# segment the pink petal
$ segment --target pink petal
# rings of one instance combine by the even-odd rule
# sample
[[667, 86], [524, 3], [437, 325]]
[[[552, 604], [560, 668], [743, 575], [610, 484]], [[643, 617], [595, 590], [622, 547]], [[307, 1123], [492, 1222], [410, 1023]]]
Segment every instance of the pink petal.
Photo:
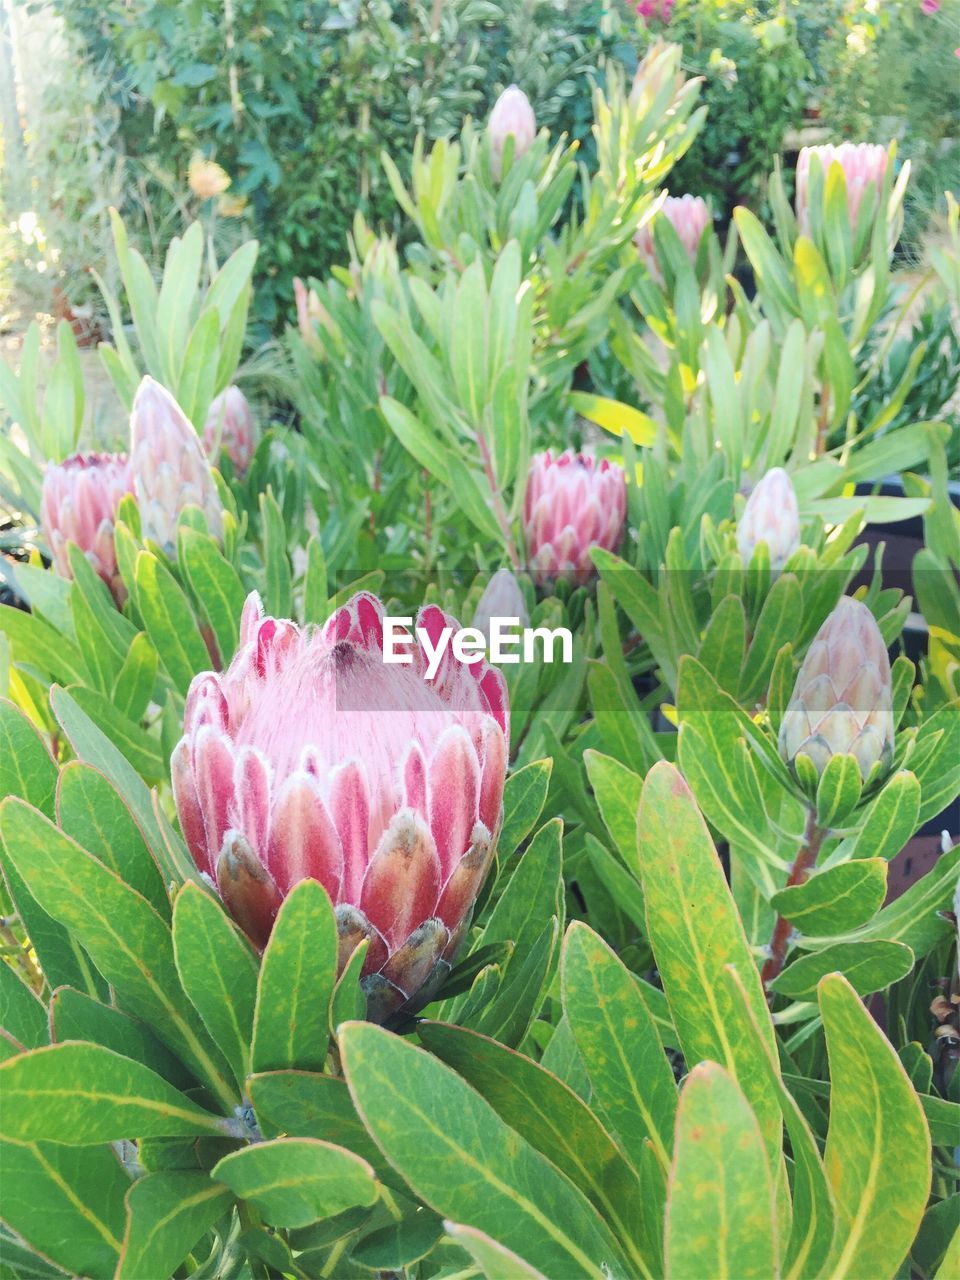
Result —
[[203, 672], [195, 676], [190, 685], [186, 699], [184, 715], [184, 732], [194, 734], [206, 724], [220, 732], [226, 731], [229, 723], [228, 705], [219, 677], [211, 672]]
[[417, 743], [411, 743], [403, 767], [403, 803], [420, 814], [424, 819], [428, 817], [426, 764], [422, 751]]
[[493, 844], [490, 834], [481, 824], [477, 824], [472, 834], [473, 841], [470, 849], [457, 865], [444, 886], [435, 914], [446, 924], [452, 935], [456, 933], [476, 898], [487, 872], [493, 851]]
[[217, 851], [208, 848], [204, 823], [191, 763], [191, 747], [189, 739], [185, 737], [178, 743], [171, 756], [171, 774], [173, 791], [182, 832], [192, 857], [199, 870], [213, 877], [215, 859]]
[[434, 914], [440, 887], [440, 865], [433, 840], [423, 820], [407, 809], [395, 815], [367, 869], [363, 884], [360, 905], [369, 920], [386, 939], [391, 951], [402, 945], [418, 925]]
[[428, 785], [430, 826], [445, 879], [469, 845], [471, 832], [477, 818], [480, 777], [479, 763], [473, 745], [464, 729], [456, 726], [445, 731], [438, 743], [430, 763]]
[[358, 904], [368, 861], [369, 803], [363, 772], [357, 762], [351, 761], [334, 772], [330, 786], [330, 811], [343, 850], [343, 869], [342, 898], [348, 902]]
[[506, 770], [506, 743], [505, 738], [499, 726], [487, 721], [487, 730], [485, 736], [479, 806], [479, 818], [490, 832], [494, 832], [499, 824]]
[[263, 618], [264, 612], [262, 601], [258, 593], [254, 591], [247, 596], [242, 610], [239, 629], [239, 647], [243, 647], [255, 638], [259, 625]]
[[489, 707], [490, 713], [503, 731], [505, 737], [509, 737], [509, 706], [505, 679], [500, 671], [494, 667], [488, 667], [480, 682], [480, 686]]
[[338, 970], [342, 970], [358, 945], [365, 939], [369, 939], [369, 946], [362, 970], [363, 976], [378, 971], [387, 960], [388, 952], [386, 943], [382, 936], [357, 907], [345, 903], [338, 906], [335, 911], [339, 937]]
[[251, 747], [242, 750], [236, 762], [234, 781], [238, 825], [260, 861], [266, 861], [267, 841], [270, 825], [270, 797], [271, 791], [269, 767], [260, 754]]
[[204, 726], [194, 740], [193, 758], [194, 776], [206, 834], [206, 843], [212, 860], [219, 854], [225, 833], [231, 824], [230, 810], [234, 797], [234, 759], [229, 740], [210, 728]]
[[267, 864], [284, 895], [301, 879], [312, 878], [321, 882], [334, 904], [338, 901], [343, 869], [343, 855], [339, 838], [323, 802], [318, 785], [312, 777], [300, 773], [289, 779], [276, 803], [271, 823]]

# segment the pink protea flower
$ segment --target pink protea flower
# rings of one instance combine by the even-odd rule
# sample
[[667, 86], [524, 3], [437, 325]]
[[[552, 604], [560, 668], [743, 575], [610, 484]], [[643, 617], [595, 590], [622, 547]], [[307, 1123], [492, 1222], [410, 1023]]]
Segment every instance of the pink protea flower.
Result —
[[139, 385], [131, 412], [131, 457], [134, 479], [134, 489], [140, 510], [143, 537], [157, 542], [169, 555], [175, 550], [177, 523], [185, 507], [194, 505], [203, 511], [210, 533], [221, 539], [223, 510], [212, 474], [196, 432], [171, 394], [151, 377], [145, 376]]
[[[711, 220], [709, 208], [704, 198], [686, 194], [681, 197], [667, 197], [660, 212], [673, 226], [691, 263], [695, 263], [701, 238]], [[649, 221], [638, 229], [634, 237], [634, 242], [650, 273], [659, 284], [664, 284], [664, 276], [657, 257], [651, 222]]]
[[507, 138], [512, 135], [514, 139], [513, 159], [517, 160], [530, 148], [536, 136], [536, 123], [534, 111], [526, 94], [516, 85], [510, 85], [499, 97], [491, 112], [487, 127], [490, 137], [493, 175], [498, 182], [501, 175], [503, 153]]
[[665, 24], [669, 22], [676, 0], [637, 0], [635, 8], [638, 16], [646, 22], [656, 20]]
[[556, 457], [549, 451], [533, 456], [525, 495], [523, 520], [529, 564], [539, 585], [560, 578], [569, 578], [581, 585], [589, 581], [594, 571], [589, 549], [596, 545], [614, 551], [621, 541], [626, 515], [626, 490], [623, 469], [606, 459], [597, 460], [586, 454], [576, 454], [569, 450]]
[[819, 157], [825, 179], [834, 161], [842, 167], [846, 184], [850, 225], [856, 227], [860, 206], [865, 192], [872, 184], [879, 195], [882, 189], [888, 161], [888, 150], [879, 144], [854, 144], [845, 142], [837, 146], [830, 144], [801, 148], [796, 169], [796, 211], [801, 233], [809, 234], [810, 227], [809, 204], [809, 171], [811, 158], [815, 154]]
[[238, 476], [242, 476], [247, 470], [257, 442], [258, 434], [249, 403], [243, 393], [237, 386], [231, 385], [218, 395], [211, 404], [203, 431], [203, 444], [209, 459], [215, 463], [223, 451], [230, 459]]
[[766, 542], [772, 570], [779, 571], [800, 546], [800, 523], [798, 503], [794, 486], [787, 472], [782, 468], [773, 468], [764, 475], [751, 492], [737, 526], [736, 535], [738, 548], [744, 567], [748, 566], [759, 543]]
[[78, 546], [98, 574], [108, 586], [118, 604], [122, 604], [126, 593], [118, 573], [114, 539], [114, 520], [123, 495], [133, 492], [132, 472], [128, 455], [119, 453], [78, 453], [57, 464], [49, 463], [43, 476], [40, 520], [56, 571], [65, 578], [71, 577], [67, 546], [72, 542]]
[[[333, 614], [320, 630], [301, 629], [293, 622], [264, 617], [258, 595], [248, 597], [241, 619], [240, 648], [226, 672], [198, 674], [187, 695], [183, 737], [172, 754], [172, 781], [183, 834], [198, 868], [216, 885], [228, 909], [257, 945], [265, 944], [282, 898], [303, 878], [316, 878], [330, 895], [338, 919], [342, 965], [363, 938], [371, 940], [363, 971], [371, 1015], [383, 1018], [414, 995], [453, 956], [489, 864], [500, 822], [509, 730], [504, 678], [482, 659], [466, 667], [447, 649], [433, 681], [426, 681], [427, 660], [418, 640], [410, 643], [411, 665], [389, 665], [384, 661], [383, 610], [377, 598], [362, 592]], [[435, 644], [444, 627], [458, 625], [434, 606], [425, 606], [416, 620]]]

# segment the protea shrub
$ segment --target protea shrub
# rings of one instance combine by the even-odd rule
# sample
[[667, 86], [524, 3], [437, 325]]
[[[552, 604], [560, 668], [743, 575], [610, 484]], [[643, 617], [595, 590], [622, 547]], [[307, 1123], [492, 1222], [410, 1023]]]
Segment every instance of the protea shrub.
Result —
[[177, 524], [186, 506], [196, 506], [203, 512], [210, 534], [222, 538], [222, 506], [210, 467], [205, 457], [197, 433], [172, 395], [151, 377], [145, 376], [138, 387], [131, 414], [131, 453], [135, 495], [139, 506], [143, 538], [154, 541], [170, 555], [175, 550]]
[[249, 403], [241, 390], [236, 385], [231, 385], [218, 395], [210, 405], [203, 433], [203, 442], [208, 458], [215, 464], [223, 452], [229, 457], [238, 476], [245, 475], [257, 443], [258, 432]]
[[890, 665], [886, 645], [871, 611], [862, 602], [844, 596], [819, 629], [802, 664], [778, 734], [781, 757], [795, 769], [798, 757], [806, 756], [820, 778], [833, 755], [848, 754], [855, 756], [864, 782], [877, 766], [888, 767], [893, 755], [894, 737]]
[[41, 524], [55, 568], [65, 578], [72, 578], [67, 545], [73, 543], [82, 551], [94, 569], [110, 589], [118, 604], [122, 603], [125, 591], [118, 572], [114, 540], [114, 520], [122, 497], [134, 490], [129, 456], [121, 453], [78, 453], [59, 463], [48, 464], [43, 477], [41, 501]]
[[879, 196], [882, 190], [888, 162], [888, 150], [880, 144], [855, 144], [847, 142], [838, 145], [828, 144], [801, 148], [796, 168], [796, 210], [800, 231], [809, 235], [811, 226], [810, 209], [810, 165], [814, 155], [819, 159], [825, 182], [833, 163], [838, 164], [843, 172], [846, 186], [848, 215], [851, 227], [856, 228], [862, 203], [871, 189]]
[[[685, 194], [680, 197], [666, 197], [659, 215], [666, 218], [674, 228], [691, 263], [695, 263], [701, 238], [711, 221], [709, 207], [702, 197]], [[634, 238], [634, 242], [651, 275], [661, 285], [664, 281], [664, 274], [658, 259], [651, 222], [647, 222], [639, 228]]]
[[524, 91], [514, 84], [503, 91], [492, 109], [487, 126], [490, 141], [493, 175], [498, 182], [501, 176], [504, 149], [508, 137], [513, 136], [513, 157], [516, 161], [530, 148], [536, 136], [536, 120], [532, 106]]
[[[336, 909], [342, 966], [364, 938], [370, 941], [362, 976], [371, 1017], [384, 1019], [445, 972], [456, 951], [491, 859], [501, 819], [509, 730], [505, 685], [501, 674], [481, 660], [466, 666], [447, 649], [433, 681], [426, 680], [427, 659], [417, 640], [411, 640], [411, 665], [386, 665], [383, 650], [383, 609], [377, 598], [362, 592], [336, 611], [320, 629], [302, 629], [292, 622], [264, 616], [258, 595], [249, 596], [242, 614], [239, 649], [226, 672], [198, 674], [187, 695], [183, 736], [171, 758], [174, 794], [184, 837], [200, 871], [216, 886], [229, 912], [259, 947], [266, 943], [282, 898], [301, 880], [312, 877], [323, 885]], [[435, 642], [444, 627], [458, 625], [435, 606], [425, 606], [416, 622]]]
[[539, 585], [562, 578], [584, 586], [595, 573], [589, 550], [594, 546], [616, 551], [622, 539], [626, 515], [626, 490], [624, 472], [616, 463], [568, 450], [556, 457], [549, 451], [533, 456], [525, 495], [523, 521], [529, 565]]
[[762, 542], [767, 546], [771, 567], [775, 572], [780, 570], [800, 546], [800, 525], [798, 504], [795, 489], [787, 472], [781, 468], [773, 468], [764, 475], [751, 492], [737, 526], [737, 544], [744, 566], [749, 564], [758, 545]]

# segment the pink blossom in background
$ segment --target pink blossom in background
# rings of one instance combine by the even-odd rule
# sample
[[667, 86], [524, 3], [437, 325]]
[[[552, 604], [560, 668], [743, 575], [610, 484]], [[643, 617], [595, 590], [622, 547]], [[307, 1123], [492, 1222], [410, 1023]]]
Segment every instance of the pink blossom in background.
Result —
[[[660, 212], [673, 226], [691, 262], [695, 263], [701, 238], [711, 219], [708, 205], [703, 198], [686, 194], [681, 197], [666, 197]], [[663, 284], [664, 276], [657, 259], [652, 227], [652, 222], [648, 221], [635, 233], [634, 242], [650, 273], [658, 283]]]
[[[321, 629], [305, 630], [290, 621], [266, 617], [255, 592], [242, 609], [239, 649], [225, 673], [205, 672], [194, 678], [187, 696], [183, 737], [171, 757], [173, 788], [182, 830], [194, 860], [244, 930], [260, 947], [266, 942], [282, 898], [303, 878], [321, 882], [336, 909], [342, 964], [365, 937], [370, 942], [363, 973], [371, 1016], [385, 1017], [415, 994], [439, 966], [452, 959], [491, 859], [500, 823], [509, 737], [509, 715], [504, 677], [482, 659], [467, 666], [448, 647], [435, 677], [427, 682], [425, 650], [414, 640], [411, 666], [384, 663], [384, 608], [370, 593], [360, 593], [333, 614]], [[442, 628], [459, 625], [432, 604], [421, 609], [416, 621], [435, 645]]]
[[230, 458], [238, 477], [244, 475], [250, 463], [259, 435], [249, 403], [241, 390], [236, 385], [230, 385], [214, 399], [209, 409], [203, 433], [203, 442], [208, 458], [216, 465], [222, 452]]
[[940, 0], [921, 0], [921, 11], [928, 16], [935, 14], [941, 7]]
[[597, 460], [589, 455], [567, 451], [556, 457], [549, 450], [535, 456], [531, 463], [525, 496], [523, 521], [529, 565], [540, 585], [561, 578], [568, 578], [581, 585], [587, 583], [595, 572], [589, 550], [595, 545], [614, 551], [622, 540], [626, 514], [626, 489], [623, 469], [606, 459]]
[[796, 211], [801, 233], [808, 234], [810, 229], [808, 188], [810, 160], [814, 154], [819, 156], [825, 181], [832, 163], [838, 163], [844, 172], [851, 226], [856, 226], [860, 205], [867, 188], [872, 184], [879, 193], [882, 189], [888, 161], [888, 150], [880, 144], [855, 144], [846, 142], [839, 145], [828, 144], [801, 148], [796, 169]]
[[676, 0], [637, 0], [636, 9], [637, 15], [646, 22], [657, 20], [665, 24], [669, 22]]
[[114, 539], [114, 522], [118, 506], [124, 495], [133, 492], [133, 479], [129, 456], [121, 453], [78, 453], [59, 463], [49, 463], [44, 473], [41, 498], [41, 524], [55, 568], [62, 577], [71, 578], [68, 551], [68, 543], [76, 544], [111, 591], [119, 605], [126, 594], [118, 573]]
[[514, 84], [505, 89], [496, 102], [489, 117], [487, 128], [490, 138], [493, 175], [498, 182], [501, 175], [503, 154], [508, 136], [513, 136], [513, 160], [517, 160], [529, 149], [536, 137], [536, 118], [531, 104], [524, 91]]

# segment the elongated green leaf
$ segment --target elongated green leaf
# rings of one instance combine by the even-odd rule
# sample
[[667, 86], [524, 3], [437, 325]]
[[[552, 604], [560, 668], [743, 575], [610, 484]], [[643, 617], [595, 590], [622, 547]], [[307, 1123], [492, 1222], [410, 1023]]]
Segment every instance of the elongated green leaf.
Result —
[[533, 762], [511, 774], [507, 779], [504, 791], [504, 818], [498, 842], [498, 849], [501, 858], [513, 852], [532, 830], [539, 818], [545, 802], [552, 771], [552, 760], [547, 759]]
[[[0, 1141], [0, 1164], [3, 1170], [3, 1220], [30, 1246], [71, 1273], [100, 1280], [113, 1278], [119, 1254], [124, 1221], [124, 1196], [130, 1181], [114, 1151], [106, 1146], [68, 1146], [43, 1142], [16, 1143]], [[0, 1243], [0, 1253], [8, 1266], [7, 1249]]]
[[272, 492], [269, 488], [266, 493], [261, 494], [259, 502], [264, 548], [265, 578], [263, 599], [267, 613], [272, 616], [285, 618], [291, 615], [291, 575], [287, 549], [286, 531], [282, 513]]
[[0, 631], [8, 637], [13, 659], [16, 663], [37, 668], [53, 680], [64, 683], [85, 682], [87, 677], [85, 665], [78, 650], [71, 640], [34, 615], [8, 605], [0, 604]]
[[250, 1053], [257, 989], [257, 961], [247, 941], [229, 920], [220, 904], [208, 893], [192, 882], [181, 887], [175, 903], [173, 917], [173, 941], [176, 964], [185, 992], [202, 1018], [207, 1029], [229, 1063], [240, 1088], [250, 1071]]
[[914, 963], [914, 954], [908, 946], [898, 942], [871, 940], [867, 941], [838, 942], [794, 961], [768, 985], [777, 992], [795, 998], [810, 998], [824, 974], [841, 972], [860, 995], [864, 995], [883, 990], [909, 973]]
[[728, 964], [739, 971], [772, 1054], [776, 1048], [758, 972], [720, 863], [705, 824], [682, 777], [674, 767], [664, 762], [653, 767], [644, 784], [638, 821], [639, 866], [647, 910], [647, 931], [686, 1061], [717, 1060], [735, 1076], [758, 1119], [771, 1156], [780, 1151], [781, 1121], [778, 1099], [739, 1026], [742, 1014], [720, 977]]
[[402, 1173], [416, 1194], [438, 1213], [486, 1233], [548, 1276], [609, 1278], [632, 1275], [616, 1243], [589, 1201], [528, 1143], [502, 1121], [495, 1111], [450, 1069], [426, 1053], [370, 1024], [352, 1023], [341, 1029], [341, 1052], [348, 1084], [362, 1119], [389, 1161]]
[[585, 1193], [614, 1231], [642, 1274], [649, 1274], [649, 1268], [638, 1246], [637, 1231], [645, 1216], [639, 1180], [596, 1115], [572, 1091], [547, 1070], [522, 1055], [470, 1030], [439, 1023], [421, 1022], [418, 1033], [425, 1046], [452, 1067], [490, 1103], [503, 1120], [556, 1165]]
[[851, 854], [854, 859], [881, 858], [889, 860], [897, 856], [917, 828], [921, 796], [921, 787], [915, 775], [906, 771], [899, 771], [887, 782], [869, 808], [867, 817], [857, 836]]
[[714, 1062], [694, 1065], [681, 1092], [677, 1121], [676, 1143], [669, 1179], [665, 1242], [666, 1271], [675, 1280], [768, 1280], [778, 1274], [773, 1181], [759, 1125], [736, 1081]]
[[771, 907], [808, 935], [821, 935], [845, 932], [862, 924], [873, 916], [884, 900], [887, 882], [887, 862], [882, 858], [877, 857], [843, 863], [815, 874], [803, 884], [786, 888], [771, 897]]
[[237, 647], [239, 622], [245, 596], [244, 588], [234, 568], [222, 555], [214, 539], [186, 526], [181, 526], [178, 532], [179, 544], [179, 560], [195, 599], [214, 635], [223, 666], [229, 663]]
[[0, 697], [0, 794], [20, 796], [49, 816], [53, 816], [58, 769], [50, 750], [35, 727], [17, 706], [6, 699]]
[[561, 972], [564, 1010], [597, 1103], [628, 1157], [639, 1170], [645, 1142], [652, 1142], [665, 1167], [669, 1160], [677, 1102], [674, 1077], [647, 1006], [631, 974], [600, 937], [582, 923], [573, 922], [564, 941]]
[[185, 695], [194, 675], [209, 667], [209, 657], [198, 630], [196, 620], [183, 592], [170, 572], [157, 557], [142, 550], [137, 557], [135, 570], [138, 607], [142, 615], [145, 628], [163, 664], [180, 693]]
[[146, 1276], [171, 1276], [201, 1238], [228, 1210], [233, 1200], [230, 1192], [201, 1171], [179, 1170], [149, 1174], [137, 1180], [127, 1193], [127, 1220], [116, 1280], [142, 1280]]
[[106, 1004], [70, 987], [59, 987], [51, 997], [49, 1018], [54, 1042], [79, 1041], [92, 1042], [145, 1065], [179, 1089], [188, 1089], [195, 1084], [194, 1078], [184, 1064], [157, 1038], [146, 1024], [111, 1005]]
[[0, 965], [0, 1028], [13, 1037], [25, 1048], [37, 1048], [49, 1042], [46, 1008], [27, 984], [22, 979], [11, 964], [4, 963]]
[[223, 1136], [233, 1133], [233, 1122], [203, 1110], [150, 1069], [96, 1044], [65, 1043], [34, 1050], [7, 1061], [0, 1068], [0, 1084], [4, 1099], [0, 1135], [15, 1141], [58, 1142], [72, 1147], [141, 1137], [213, 1134]]
[[112, 700], [118, 711], [134, 722], [139, 722], [145, 714], [153, 695], [158, 666], [158, 656], [145, 632], [139, 632], [132, 640], [125, 660], [118, 673], [112, 692]]
[[131, 721], [115, 707], [109, 697], [92, 688], [76, 685], [70, 687], [69, 692], [79, 707], [108, 737], [148, 785], [155, 785], [166, 778], [167, 769], [159, 740]]
[[557, 914], [562, 877], [562, 821], [554, 818], [539, 830], [527, 849], [517, 860], [508, 884], [489, 916], [478, 946], [506, 940], [514, 941], [517, 950], [524, 950], [536, 939], [551, 916]]
[[301, 1227], [356, 1206], [370, 1206], [377, 1200], [378, 1189], [373, 1170], [363, 1159], [340, 1147], [314, 1139], [300, 1138], [278, 1138], [229, 1154], [214, 1167], [213, 1176], [230, 1187], [238, 1197], [255, 1205], [269, 1223], [281, 1227]]
[[[817, 993], [825, 1031], [831, 1081], [830, 1121], [824, 1159], [827, 1175], [836, 1199], [840, 1219], [837, 1250], [830, 1269], [831, 1278], [894, 1277], [913, 1240], [927, 1203], [931, 1179], [930, 1134], [917, 1097], [895, 1053], [848, 982], [836, 973], [823, 977]], [[881, 1233], [875, 1229], [878, 1222], [885, 1224]]]
[[283, 902], [262, 960], [257, 993], [252, 1055], [253, 1069], [258, 1072], [287, 1068], [322, 1070], [328, 1054], [328, 1009], [336, 978], [338, 946], [337, 928], [330, 900], [322, 886], [311, 879], [299, 882]]
[[447, 1232], [474, 1260], [486, 1280], [548, 1280], [543, 1274], [512, 1251], [477, 1229], [445, 1221], [444, 1226]]
[[586, 750], [583, 757], [587, 772], [603, 821], [623, 859], [631, 867], [635, 866], [636, 823], [642, 785], [642, 778], [615, 759], [593, 750]]

